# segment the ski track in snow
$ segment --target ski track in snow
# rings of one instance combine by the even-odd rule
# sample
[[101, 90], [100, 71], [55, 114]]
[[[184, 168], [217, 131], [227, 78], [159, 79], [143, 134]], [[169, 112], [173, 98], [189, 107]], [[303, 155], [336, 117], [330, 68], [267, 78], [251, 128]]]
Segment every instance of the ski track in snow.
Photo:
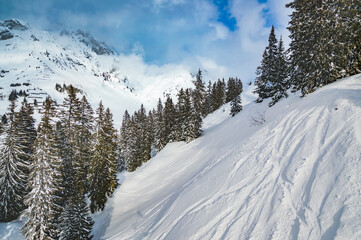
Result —
[[[359, 174], [361, 155], [360, 126], [361, 108], [361, 76], [359, 75], [323, 88], [303, 99], [291, 97], [275, 105], [272, 109], [268, 109], [265, 102], [258, 105], [250, 104], [233, 119], [227, 116], [221, 110], [214, 115], [225, 119], [216, 126], [209, 125], [203, 137], [189, 144], [181, 144], [168, 146], [157, 156], [134, 173], [128, 175], [110, 205], [121, 208], [111, 216], [109, 226], [104, 236], [96, 236], [102, 239], [361, 239], [361, 178]], [[251, 108], [267, 109], [266, 122], [263, 126], [250, 127], [248, 118]], [[128, 185], [140, 188], [134, 190], [132, 198], [128, 199]], [[150, 192], [150, 197], [142, 201], [142, 193]], [[153, 174], [160, 174], [154, 181]], [[139, 203], [131, 202], [138, 197]], [[211, 115], [212, 121], [217, 117]], [[146, 181], [148, 186], [142, 186]]]
[[[93, 216], [96, 222], [94, 226], [94, 239], [171, 239], [292, 239], [296, 240], [307, 239], [361, 239], [361, 74], [329, 85], [302, 99], [294, 95], [281, 101], [271, 108], [267, 108], [267, 101], [260, 104], [252, 103], [244, 106], [244, 110], [233, 118], [228, 115], [229, 106], [225, 106], [205, 119], [204, 136], [188, 144], [182, 143], [171, 143], [156, 156], [133, 173], [125, 173], [122, 184], [108, 202], [104, 211]], [[249, 115], [265, 111], [267, 122], [260, 126], [250, 127]], [[22, 239], [14, 233], [5, 235], [0, 232], [0, 239]], [[16, 229], [13, 224], [0, 224], [0, 231], [7, 229]]]

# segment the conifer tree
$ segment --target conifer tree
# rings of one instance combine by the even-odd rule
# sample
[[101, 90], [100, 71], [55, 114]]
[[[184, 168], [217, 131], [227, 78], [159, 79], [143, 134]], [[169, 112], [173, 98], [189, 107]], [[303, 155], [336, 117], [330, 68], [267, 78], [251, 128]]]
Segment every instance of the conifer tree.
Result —
[[62, 211], [61, 207], [57, 203], [59, 199], [55, 192], [61, 191], [62, 177], [60, 167], [60, 159], [55, 148], [56, 144], [54, 140], [54, 128], [52, 124], [52, 120], [55, 115], [55, 110], [53, 101], [49, 97], [45, 100], [44, 107], [44, 113], [38, 127], [38, 133], [34, 145], [34, 152], [32, 157], [33, 161], [31, 167], [30, 179], [29, 186], [31, 190], [26, 197], [25, 202], [28, 208], [24, 211], [23, 215], [28, 218], [22, 229], [26, 239], [58, 239], [59, 235], [59, 231], [57, 228], [57, 220], [54, 218]]
[[89, 181], [89, 189], [90, 209], [92, 213], [99, 210], [103, 210], [108, 197], [111, 197], [117, 185], [116, 172], [117, 174], [117, 134], [115, 128], [114, 130], [112, 115], [108, 107], [105, 111], [101, 101], [96, 111], [95, 126], [95, 132], [92, 154], [90, 160], [88, 179]]
[[[84, 176], [79, 182], [75, 181], [81, 178], [77, 176], [77, 172], [74, 166], [79, 163], [79, 160], [77, 154], [79, 151], [78, 145], [79, 129], [80, 125], [79, 121], [80, 115], [80, 105], [78, 97], [76, 95], [76, 90], [71, 84], [68, 89], [68, 96], [64, 100], [61, 111], [60, 116], [60, 123], [62, 134], [61, 152], [64, 183], [64, 189], [65, 199], [72, 197], [75, 193], [75, 191], [79, 191], [79, 183], [84, 181]], [[76, 188], [73, 187], [77, 184]], [[84, 192], [83, 190], [80, 191]]]
[[0, 221], [10, 221], [16, 219], [25, 208], [23, 201], [25, 196], [29, 191], [29, 188], [27, 187], [29, 176], [32, 150], [34, 139], [36, 135], [34, 124], [34, 120], [31, 115], [33, 110], [24, 101], [19, 112], [15, 114], [15, 102], [12, 101], [9, 108], [9, 117], [7, 123], [4, 127], [3, 131], [2, 144], [3, 148], [0, 155]]
[[[189, 112], [189, 106], [186, 106], [186, 96], [183, 88], [181, 88], [178, 93], [178, 101], [176, 107], [176, 112], [175, 131], [175, 140], [178, 141], [185, 141], [184, 134], [183, 134], [185, 130], [186, 124], [189, 118], [190, 113]], [[188, 105], [190, 104], [189, 100], [188, 102], [187, 101]]]
[[164, 123], [163, 114], [163, 105], [161, 99], [158, 100], [157, 109], [153, 115], [154, 115], [154, 143], [156, 151], [160, 152], [159, 151], [164, 148], [167, 142]]
[[64, 186], [63, 204], [64, 210], [60, 216], [61, 220], [59, 225], [61, 232], [61, 239], [90, 239], [90, 234], [92, 226], [92, 221], [89, 215], [90, 213], [89, 208], [86, 203], [85, 194], [86, 194], [88, 185], [86, 180], [91, 151], [91, 140], [93, 124], [93, 111], [85, 96], [80, 101], [76, 95], [76, 90], [71, 84], [68, 89], [68, 98], [65, 99], [61, 116], [61, 122], [58, 123], [60, 128], [59, 134], [60, 146], [65, 146], [62, 150], [63, 173], [66, 178], [63, 184]]
[[262, 57], [261, 66], [258, 67], [256, 72], [257, 76], [254, 83], [256, 87], [254, 93], [258, 94], [258, 98], [257, 98], [256, 102], [262, 102], [263, 100], [272, 96], [271, 93], [273, 87], [273, 83], [277, 81], [277, 44], [277, 40], [274, 31], [274, 27], [272, 26], [268, 41], [268, 45], [265, 50]]
[[206, 115], [211, 114], [209, 113], [213, 112], [213, 106], [212, 99], [213, 101], [212, 94], [212, 84], [210, 80], [208, 83], [206, 95], [206, 99], [205, 106]]
[[342, 70], [338, 64], [339, 60], [338, 51], [340, 49], [335, 36], [337, 36], [337, 22], [338, 14], [334, 14], [331, 1], [315, 1], [295, 0], [285, 6], [293, 8], [293, 12], [289, 24], [289, 28], [291, 41], [290, 46], [290, 80], [293, 86], [293, 91], [301, 90], [302, 96], [312, 92], [317, 88], [333, 82], [339, 77]]
[[120, 132], [120, 141], [119, 139], [120, 147], [120, 153], [122, 160], [124, 163], [125, 167], [128, 171], [135, 170], [135, 168], [131, 167], [131, 158], [132, 158], [130, 146], [131, 144], [131, 140], [132, 136], [134, 136], [131, 131], [131, 118], [127, 110], [126, 110], [123, 116], [122, 124]]
[[72, 239], [77, 239], [81, 240], [82, 239], [86, 240], [88, 239], [92, 239], [93, 236], [91, 235], [92, 227], [94, 223], [89, 215], [89, 207], [87, 206], [85, 197], [82, 193], [77, 193], [77, 194], [68, 199], [65, 203], [64, 210], [62, 214], [62, 220], [59, 226], [61, 230], [60, 237], [59, 239], [65, 239], [63, 240]]
[[83, 193], [83, 194], [87, 192], [87, 188], [88, 184], [86, 180], [87, 175], [88, 171], [91, 154], [91, 149], [93, 129], [94, 127], [93, 110], [90, 104], [84, 95], [79, 103], [79, 115], [77, 128], [76, 141], [76, 147], [77, 151], [75, 153], [77, 161], [73, 164], [76, 172], [75, 179], [75, 183], [77, 187], [77, 191]]
[[141, 106], [139, 110], [134, 116], [135, 116], [135, 120], [137, 127], [136, 133], [138, 154], [136, 155], [139, 157], [138, 162], [138, 166], [139, 166], [143, 163], [147, 162], [150, 158], [151, 151], [152, 137], [152, 130], [151, 125], [149, 121], [149, 119], [146, 114], [146, 111], [142, 103]]
[[230, 115], [233, 117], [242, 110], [241, 97], [242, 96], [238, 95], [231, 101], [231, 110]]
[[166, 141], [167, 143], [169, 142], [176, 141], [176, 129], [175, 131], [176, 125], [176, 110], [171, 97], [169, 96], [168, 96], [165, 103], [163, 116], [164, 118], [165, 135], [167, 139]]
[[269, 104], [270, 108], [272, 106], [282, 98], [287, 98], [288, 96], [287, 91], [289, 87], [288, 78], [288, 70], [287, 57], [284, 50], [283, 44], [282, 37], [281, 37], [279, 42], [275, 62], [276, 60], [275, 68], [276, 66], [276, 76], [274, 80], [274, 82], [272, 82], [272, 87], [270, 92], [270, 96], [272, 96], [272, 100]]
[[126, 141], [126, 155], [124, 155], [125, 159], [125, 162], [127, 171], [131, 172], [136, 170], [136, 168], [140, 166], [139, 155], [139, 148], [137, 132], [137, 124], [134, 118], [134, 116], [133, 115], [127, 126], [127, 134], [129, 134]]
[[193, 98], [191, 99], [190, 89], [186, 89], [185, 96], [186, 94], [186, 107], [187, 111], [188, 119], [186, 124], [187, 126], [185, 134], [185, 138], [186, 142], [189, 142], [201, 136], [202, 130], [201, 131], [202, 124], [202, 120], [201, 113], [197, 111], [195, 107], [194, 106], [194, 102], [195, 100]]
[[227, 81], [226, 96], [226, 103], [230, 102], [231, 101], [237, 96], [242, 93], [243, 89], [243, 85], [241, 80], [237, 78], [229, 78], [228, 83]]
[[361, 21], [361, 10], [360, 12], [361, 4], [359, 1], [349, 0], [338, 1], [334, 0], [335, 1], [331, 1], [334, 12], [332, 14], [333, 17], [338, 17], [335, 29], [336, 44], [337, 43], [339, 44], [333, 49], [338, 50], [334, 55], [335, 57], [339, 57], [337, 63], [345, 72], [344, 76], [348, 76], [356, 74], [361, 73], [361, 27], [360, 29]]
[[199, 69], [197, 74], [196, 77], [195, 81], [193, 81], [195, 88], [192, 92], [194, 105], [195, 110], [200, 113], [203, 117], [205, 117], [207, 113], [205, 107], [206, 96], [206, 92], [204, 83], [202, 79], [202, 71]]

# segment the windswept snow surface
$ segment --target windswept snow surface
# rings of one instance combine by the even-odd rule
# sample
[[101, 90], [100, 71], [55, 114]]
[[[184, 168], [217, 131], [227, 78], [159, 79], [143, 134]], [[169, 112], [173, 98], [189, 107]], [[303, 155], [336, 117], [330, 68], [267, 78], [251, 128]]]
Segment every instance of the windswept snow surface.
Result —
[[[234, 119], [229, 116], [229, 107], [224, 107], [205, 119], [204, 135], [191, 143], [172, 143], [134, 173], [126, 173], [121, 185], [108, 203], [104, 212], [94, 216], [96, 222], [94, 228], [95, 239], [263, 239], [361, 239], [361, 74], [337, 82], [321, 89], [303, 99], [293, 95], [283, 100], [271, 108], [267, 108], [267, 102], [260, 104], [248, 104]], [[266, 122], [259, 126], [250, 126], [250, 116], [255, 116], [265, 111]]]

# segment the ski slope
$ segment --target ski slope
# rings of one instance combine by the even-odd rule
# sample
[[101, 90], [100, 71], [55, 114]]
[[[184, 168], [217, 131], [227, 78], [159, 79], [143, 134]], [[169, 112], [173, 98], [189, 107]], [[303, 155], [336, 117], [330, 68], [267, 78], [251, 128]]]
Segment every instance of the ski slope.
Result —
[[[250, 103], [244, 107], [243, 111], [233, 118], [229, 117], [229, 105], [224, 107], [205, 119], [203, 136], [189, 144], [181, 143], [171, 143], [155, 157], [135, 172], [122, 175], [122, 185], [118, 188], [102, 213], [93, 216], [96, 221], [94, 228], [95, 239], [275, 239], [361, 239], [361, 74], [337, 82], [318, 90], [305, 98], [292, 95], [271, 108], [267, 108], [267, 102], [259, 104]], [[266, 122], [258, 126], [250, 126], [250, 116], [255, 116], [265, 111]]]

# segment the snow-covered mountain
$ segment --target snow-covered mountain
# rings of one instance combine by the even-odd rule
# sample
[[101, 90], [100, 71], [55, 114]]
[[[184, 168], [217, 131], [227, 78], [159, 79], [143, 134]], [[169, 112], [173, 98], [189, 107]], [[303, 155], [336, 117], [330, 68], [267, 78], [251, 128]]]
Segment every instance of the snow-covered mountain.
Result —
[[140, 107], [141, 102], [148, 108], [154, 107], [159, 97], [163, 98], [168, 94], [175, 95], [179, 87], [192, 87], [192, 77], [190, 72], [180, 66], [171, 65], [159, 66], [145, 64], [140, 56], [130, 55], [114, 54], [114, 51], [105, 44], [94, 39], [90, 34], [80, 30], [74, 31], [63, 31], [57, 33], [34, 29], [28, 24], [15, 19], [0, 21], [0, 95], [3, 100], [4, 104], [0, 103], [0, 114], [4, 113], [8, 105], [7, 99], [12, 90], [26, 91], [30, 100], [35, 99], [40, 101], [49, 94], [61, 103], [65, 94], [55, 90], [56, 83], [62, 86], [72, 84], [83, 92], [95, 108], [101, 99], [105, 106], [110, 108], [114, 114], [116, 125], [120, 124], [122, 115], [127, 108], [131, 113]]

